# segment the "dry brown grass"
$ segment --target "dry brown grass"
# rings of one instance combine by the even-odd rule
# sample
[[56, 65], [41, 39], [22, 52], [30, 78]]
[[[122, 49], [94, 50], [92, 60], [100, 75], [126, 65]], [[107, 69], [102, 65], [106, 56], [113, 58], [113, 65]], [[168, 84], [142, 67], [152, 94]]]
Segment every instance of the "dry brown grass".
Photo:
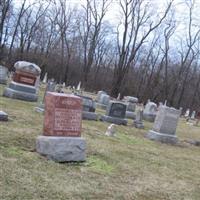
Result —
[[[136, 129], [130, 125], [126, 127], [122, 126], [117, 126], [117, 136], [113, 138], [103, 136], [108, 124], [100, 122], [83, 121], [83, 128], [82, 135], [86, 138], [87, 144], [87, 161], [84, 163], [75, 163], [59, 164], [42, 157], [35, 152], [35, 140], [38, 135], [42, 133], [43, 114], [34, 112], [34, 107], [37, 103], [31, 103], [0, 97], [0, 105], [2, 109], [8, 113], [11, 120], [7, 123], [0, 123], [0, 199], [5, 200], [42, 200], [91, 199], [126, 199], [149, 200], [177, 200], [181, 199], [188, 200], [200, 200], [200, 148], [183, 143], [183, 145], [173, 146], [150, 141], [144, 137], [145, 133], [151, 128], [152, 124], [145, 122], [145, 130], [140, 130]], [[181, 141], [188, 139], [200, 139], [200, 127], [195, 127], [187, 125], [182, 119], [178, 127], [177, 133]], [[0, 92], [4, 89], [1, 87]]]

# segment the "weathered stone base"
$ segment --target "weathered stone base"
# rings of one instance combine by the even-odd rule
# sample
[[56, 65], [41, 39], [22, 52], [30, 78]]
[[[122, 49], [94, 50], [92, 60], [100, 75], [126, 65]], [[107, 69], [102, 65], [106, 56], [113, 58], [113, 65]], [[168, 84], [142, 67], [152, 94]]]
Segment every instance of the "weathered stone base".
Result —
[[135, 112], [126, 111], [126, 118], [131, 119], [135, 119], [136, 117], [136, 116]]
[[2, 111], [0, 111], [0, 121], [8, 121], [8, 114]]
[[137, 121], [135, 119], [134, 124], [135, 128], [141, 129], [145, 129], [144, 128], [143, 122]]
[[143, 113], [143, 119], [150, 122], [154, 122], [156, 117], [156, 115], [148, 114]]
[[57, 162], [61, 162], [78, 161], [85, 161], [86, 157], [86, 143], [84, 138], [78, 137], [68, 137], [42, 136], [38, 136], [36, 142], [36, 151], [40, 154], [47, 157], [49, 159], [53, 160]]
[[107, 106], [103, 104], [97, 103], [96, 102], [96, 107], [100, 109], [106, 110], [107, 108]]
[[37, 101], [38, 97], [38, 95], [36, 94], [24, 92], [15, 90], [9, 88], [5, 88], [3, 95], [3, 96], [15, 99], [17, 99], [21, 100], [34, 102]]
[[104, 121], [115, 124], [120, 125], [127, 125], [128, 121], [125, 119], [118, 118], [114, 117], [106, 116], [108, 115], [105, 115], [101, 116], [100, 120], [103, 121]]
[[82, 119], [87, 120], [93, 120], [97, 121], [98, 119], [98, 114], [97, 114], [93, 112], [91, 112], [83, 111], [82, 115]]
[[152, 140], [158, 141], [164, 143], [175, 144], [179, 141], [178, 140], [177, 136], [174, 135], [164, 134], [151, 130], [147, 133], [147, 138], [151, 139]]

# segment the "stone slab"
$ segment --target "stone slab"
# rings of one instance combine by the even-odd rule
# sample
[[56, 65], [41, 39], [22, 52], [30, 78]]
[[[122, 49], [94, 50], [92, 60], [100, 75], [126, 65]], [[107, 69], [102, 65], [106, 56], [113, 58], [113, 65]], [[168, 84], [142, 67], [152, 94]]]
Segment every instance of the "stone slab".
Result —
[[8, 121], [8, 114], [3, 111], [0, 111], [0, 121]]
[[22, 92], [30, 93], [35, 94], [37, 93], [37, 89], [33, 86], [26, 85], [18, 83], [12, 81], [9, 85], [8, 88]]
[[3, 95], [4, 96], [10, 98], [22, 100], [27, 101], [35, 102], [38, 100], [38, 96], [39, 95], [35, 94], [24, 92], [19, 91], [8, 88], [5, 88]]
[[111, 123], [119, 125], [127, 125], [128, 121], [125, 119], [118, 118], [114, 117], [111, 117], [106, 115], [102, 115], [100, 119], [101, 121], [105, 121]]
[[129, 119], [135, 119], [136, 117], [136, 116], [135, 112], [126, 111], [126, 116], [125, 117]]
[[40, 154], [47, 157], [49, 159], [53, 160], [57, 162], [61, 162], [78, 161], [85, 161], [86, 157], [86, 142], [84, 138], [78, 137], [62, 137], [44, 136], [38, 136], [36, 140], [36, 151]]
[[97, 114], [93, 112], [91, 112], [83, 111], [82, 115], [82, 119], [87, 120], [92, 120], [97, 121], [98, 119], [98, 114]]
[[148, 138], [152, 140], [158, 141], [164, 143], [175, 144], [179, 141], [178, 140], [177, 136], [173, 135], [165, 134], [161, 133], [151, 130], [147, 133], [146, 137], [147, 135], [147, 139]]

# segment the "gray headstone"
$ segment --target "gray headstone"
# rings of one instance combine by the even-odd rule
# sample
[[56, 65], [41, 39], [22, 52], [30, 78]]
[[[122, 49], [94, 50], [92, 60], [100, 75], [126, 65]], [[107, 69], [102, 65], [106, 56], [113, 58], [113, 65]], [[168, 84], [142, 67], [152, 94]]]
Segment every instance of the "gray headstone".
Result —
[[108, 94], [106, 92], [102, 91], [98, 91], [96, 101], [99, 102], [100, 100], [100, 98], [102, 94]]
[[194, 120], [195, 120], [196, 115], [196, 111], [193, 111], [191, 115], [191, 119]]
[[0, 65], [0, 84], [6, 84], [7, 83], [8, 75], [8, 68], [5, 67]]
[[126, 104], [118, 102], [112, 101], [111, 100], [107, 108], [106, 115], [110, 116], [111, 117], [112, 117], [123, 118], [121, 119], [125, 118], [126, 112], [126, 106], [127, 108]]
[[136, 97], [129, 96], [125, 96], [124, 99], [126, 102], [137, 103], [138, 103], [138, 98]]
[[157, 112], [157, 105], [153, 102], [148, 102], [145, 107], [143, 112], [143, 116], [145, 120], [152, 122], [154, 122]]
[[[158, 112], [153, 126], [153, 130], [149, 132], [147, 136], [151, 139], [157, 140], [163, 142], [177, 143], [177, 139], [175, 135], [178, 122], [180, 115], [180, 110], [176, 110], [175, 108], [171, 108], [166, 106], [162, 106], [159, 110]], [[159, 137], [156, 137], [157, 136]]]
[[126, 105], [127, 103], [127, 111], [131, 112], [135, 112], [136, 107], [136, 103], [127, 102]]
[[143, 119], [143, 110], [138, 110], [136, 114], [136, 118], [134, 122], [135, 127], [138, 128], [143, 129], [144, 127], [142, 119]]
[[110, 100], [110, 96], [106, 94], [103, 94], [100, 96], [99, 103], [107, 106], [108, 105]]
[[111, 100], [108, 106], [107, 105], [106, 115], [103, 115], [101, 118], [102, 121], [106, 121], [107, 122], [116, 124], [121, 125], [127, 125], [127, 120], [125, 119], [126, 109], [126, 104], [124, 103], [112, 101]]

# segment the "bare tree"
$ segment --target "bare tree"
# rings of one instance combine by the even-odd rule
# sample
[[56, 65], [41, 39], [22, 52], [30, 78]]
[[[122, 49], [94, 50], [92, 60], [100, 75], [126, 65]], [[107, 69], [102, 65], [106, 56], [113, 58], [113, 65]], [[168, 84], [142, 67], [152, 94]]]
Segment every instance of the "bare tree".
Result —
[[156, 28], [158, 28], [166, 17], [172, 5], [173, 0], [169, 3], [163, 15], [156, 20], [152, 17], [153, 13], [149, 11], [149, 5], [146, 1], [142, 0], [120, 0], [120, 7], [123, 14], [123, 20], [122, 24], [123, 30], [122, 42], [120, 39], [120, 33], [118, 30], [118, 51], [119, 57], [115, 69], [115, 73], [113, 83], [113, 87], [111, 93], [113, 96], [117, 96], [117, 95], [121, 89], [122, 84], [125, 78], [125, 76], [128, 72], [136, 57], [137, 53], [149, 36]]

